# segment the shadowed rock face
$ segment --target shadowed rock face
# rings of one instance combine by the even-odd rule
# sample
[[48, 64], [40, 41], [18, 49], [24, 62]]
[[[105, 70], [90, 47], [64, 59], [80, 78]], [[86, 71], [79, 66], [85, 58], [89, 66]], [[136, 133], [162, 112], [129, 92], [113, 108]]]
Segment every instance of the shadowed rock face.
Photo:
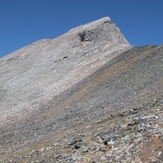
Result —
[[1, 122], [0, 131], [0, 162], [32, 162], [45, 162], [49, 163], [56, 162], [109, 162], [163, 162], [163, 148], [163, 73], [163, 46], [153, 46], [131, 47], [120, 32], [118, 28], [111, 22], [110, 18], [104, 18], [94, 22], [72, 29], [67, 33], [55, 39], [45, 39], [23, 48], [1, 59], [0, 64], [2, 68], [0, 71], [2, 78], [0, 81], [0, 118]]
[[10, 54], [0, 60], [0, 78], [1, 76], [0, 85], [0, 125], [2, 125], [6, 122], [14, 121], [23, 117], [40, 108], [52, 98], [88, 76], [114, 57], [131, 47], [114, 23], [112, 23], [109, 17], [107, 17], [73, 29], [63, 35], [54, 39], [43, 39]]

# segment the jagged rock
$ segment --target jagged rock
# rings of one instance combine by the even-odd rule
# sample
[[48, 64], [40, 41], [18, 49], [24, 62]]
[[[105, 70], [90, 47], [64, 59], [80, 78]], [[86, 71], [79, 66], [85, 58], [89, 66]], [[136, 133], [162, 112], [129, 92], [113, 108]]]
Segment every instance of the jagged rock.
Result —
[[103, 151], [108, 151], [111, 147], [111, 145], [107, 145], [105, 146], [100, 150]]

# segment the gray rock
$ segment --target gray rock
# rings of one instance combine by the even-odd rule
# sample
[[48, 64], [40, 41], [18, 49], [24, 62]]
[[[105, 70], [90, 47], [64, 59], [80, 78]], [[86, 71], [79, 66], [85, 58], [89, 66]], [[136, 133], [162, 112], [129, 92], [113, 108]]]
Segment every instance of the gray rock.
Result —
[[0, 84], [0, 125], [23, 118], [23, 117], [27, 117], [41, 108], [50, 100], [60, 93], [74, 85], [94, 72], [114, 57], [131, 47], [121, 33], [118, 27], [113, 23], [109, 17], [106, 17], [101, 19], [72, 29], [61, 36], [53, 39], [43, 39], [20, 49], [0, 59], [0, 78], [1, 76]]

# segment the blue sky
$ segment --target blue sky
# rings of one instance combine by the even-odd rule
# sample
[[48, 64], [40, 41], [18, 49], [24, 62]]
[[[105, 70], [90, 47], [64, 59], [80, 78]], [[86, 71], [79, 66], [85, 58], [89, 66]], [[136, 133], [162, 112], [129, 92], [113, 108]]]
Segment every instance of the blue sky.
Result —
[[122, 33], [132, 46], [137, 46], [150, 44], [153, 45], [163, 45], [163, 0], [0, 0], [0, 58], [22, 47], [30, 44], [40, 39], [47, 38], [54, 38], [66, 32], [72, 28], [92, 21], [96, 20], [105, 16], [109, 16], [116, 25], [120, 28]]

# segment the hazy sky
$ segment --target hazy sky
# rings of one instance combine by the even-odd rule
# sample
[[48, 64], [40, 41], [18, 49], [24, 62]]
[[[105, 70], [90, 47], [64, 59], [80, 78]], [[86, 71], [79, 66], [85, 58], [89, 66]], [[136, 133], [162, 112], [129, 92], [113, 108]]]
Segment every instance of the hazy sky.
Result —
[[0, 0], [0, 58], [24, 46], [32, 43], [40, 39], [47, 38], [54, 38], [66, 32], [72, 28], [92, 21], [96, 20], [105, 16], [109, 16], [112, 20], [120, 29], [123, 34], [130, 44], [134, 46], [145, 45], [150, 44], [154, 45], [158, 44], [159, 45], [163, 44], [163, 0]]

